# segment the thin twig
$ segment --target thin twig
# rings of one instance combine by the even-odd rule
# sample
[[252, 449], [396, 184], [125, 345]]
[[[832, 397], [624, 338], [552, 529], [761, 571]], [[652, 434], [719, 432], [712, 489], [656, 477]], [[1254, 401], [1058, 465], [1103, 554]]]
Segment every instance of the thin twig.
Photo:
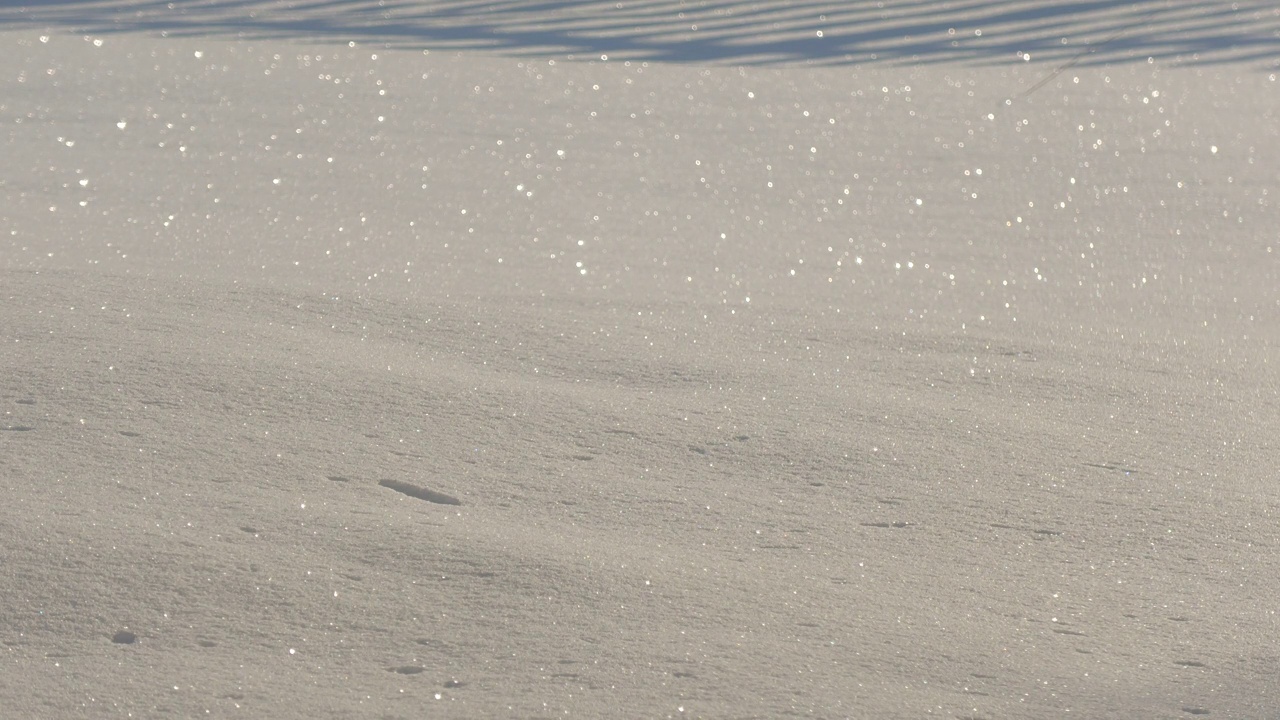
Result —
[[[1075, 65], [1085, 56], [1094, 52], [1127, 34], [1135, 25], [1131, 25], [1121, 28], [1100, 42], [1087, 44], [1085, 48], [1067, 61], [1061, 64], [1030, 88], [1013, 98], [1019, 100], [1024, 99], [1051, 81], [1067, 69]], [[1150, 18], [1161, 8], [1157, 7], [1148, 11], [1137, 24], [1138, 27], [1145, 25]]]

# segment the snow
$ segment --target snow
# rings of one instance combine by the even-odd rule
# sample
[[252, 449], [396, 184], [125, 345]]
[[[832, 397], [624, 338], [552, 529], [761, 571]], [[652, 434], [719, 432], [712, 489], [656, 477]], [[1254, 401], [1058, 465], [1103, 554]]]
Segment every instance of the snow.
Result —
[[983, 4], [691, 3], [215, 3], [135, 6], [116, 1], [0, 7], [0, 485], [8, 500], [0, 507], [1, 707], [17, 716], [543, 716], [1055, 716], [1262, 716], [1274, 708], [1276, 560], [1268, 535], [1277, 498], [1271, 471], [1280, 412], [1278, 268], [1276, 14], [1270, 3]]

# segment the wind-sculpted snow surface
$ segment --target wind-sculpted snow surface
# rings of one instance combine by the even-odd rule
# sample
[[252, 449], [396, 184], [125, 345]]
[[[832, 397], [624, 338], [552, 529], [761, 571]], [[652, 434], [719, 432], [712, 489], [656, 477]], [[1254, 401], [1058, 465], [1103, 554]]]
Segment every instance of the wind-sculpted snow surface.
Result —
[[[1278, 93], [1270, 8], [1240, 4], [889, 4], [681, 4], [401, 4], [60, 3], [0, 7], [0, 419], [1, 716], [586, 717], [1265, 717], [1276, 712], [1275, 438], [1280, 431]], [[462, 32], [487, 22], [492, 45]], [[673, 34], [676, 19], [714, 37]]]

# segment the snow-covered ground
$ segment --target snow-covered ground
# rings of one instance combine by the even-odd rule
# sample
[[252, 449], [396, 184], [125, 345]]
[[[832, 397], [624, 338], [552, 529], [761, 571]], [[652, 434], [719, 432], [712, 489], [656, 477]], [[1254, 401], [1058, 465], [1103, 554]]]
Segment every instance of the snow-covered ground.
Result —
[[1275, 460], [1280, 456], [1280, 14], [1271, 3], [637, 2], [44, 3], [0, 6], [0, 413], [0, 716], [463, 717], [1059, 717], [1261, 717], [1280, 708]]

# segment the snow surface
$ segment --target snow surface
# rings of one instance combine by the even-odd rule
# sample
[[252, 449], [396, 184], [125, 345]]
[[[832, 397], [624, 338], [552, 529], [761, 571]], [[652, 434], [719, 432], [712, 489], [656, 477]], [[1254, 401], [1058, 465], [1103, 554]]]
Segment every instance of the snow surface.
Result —
[[1280, 708], [1276, 464], [1280, 431], [1280, 13], [1272, 3], [780, 2], [125, 3], [0, 4], [0, 663], [0, 717], [924, 717], [1265, 717]]

